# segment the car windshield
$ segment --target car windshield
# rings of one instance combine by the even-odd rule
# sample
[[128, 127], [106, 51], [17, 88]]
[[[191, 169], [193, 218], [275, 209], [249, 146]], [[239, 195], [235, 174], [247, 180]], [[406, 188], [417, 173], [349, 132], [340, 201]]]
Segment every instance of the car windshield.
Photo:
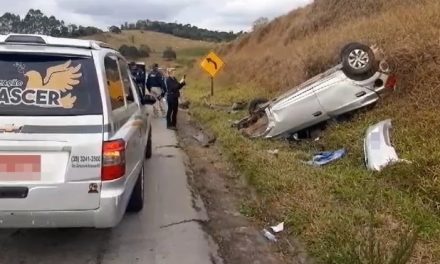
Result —
[[16, 54], [0, 54], [0, 115], [27, 116], [91, 115], [98, 114], [102, 114], [102, 106], [97, 76], [94, 64], [93, 59], [89, 57], [62, 56], [29, 54]]

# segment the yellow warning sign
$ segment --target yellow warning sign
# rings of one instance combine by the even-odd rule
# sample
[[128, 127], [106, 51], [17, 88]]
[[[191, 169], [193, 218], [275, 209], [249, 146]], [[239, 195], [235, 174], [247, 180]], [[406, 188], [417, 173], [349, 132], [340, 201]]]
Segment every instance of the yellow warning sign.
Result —
[[220, 59], [221, 58], [214, 53], [215, 52], [210, 52], [204, 59], [201, 63], [201, 68], [205, 70], [210, 76], [214, 78], [223, 67], [224, 66], [224, 62]]

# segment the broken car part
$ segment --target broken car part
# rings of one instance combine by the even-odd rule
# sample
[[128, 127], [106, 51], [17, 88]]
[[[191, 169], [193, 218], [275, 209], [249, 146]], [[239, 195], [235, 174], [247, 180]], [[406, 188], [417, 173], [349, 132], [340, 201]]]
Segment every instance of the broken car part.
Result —
[[369, 170], [377, 171], [381, 171], [385, 167], [389, 165], [400, 161], [394, 147], [392, 147], [390, 139], [390, 131], [392, 127], [391, 119], [387, 119], [389, 120], [382, 121], [368, 128], [364, 141], [364, 145], [365, 161], [366, 165]]
[[271, 232], [266, 229], [263, 229], [262, 234], [263, 232], [264, 237], [267, 237], [265, 238], [272, 242], [277, 242], [277, 240], [276, 236], [271, 233]]

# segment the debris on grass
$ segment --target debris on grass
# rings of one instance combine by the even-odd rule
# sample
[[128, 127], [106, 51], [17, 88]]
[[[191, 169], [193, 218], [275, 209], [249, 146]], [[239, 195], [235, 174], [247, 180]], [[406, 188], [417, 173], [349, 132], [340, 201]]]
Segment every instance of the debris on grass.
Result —
[[278, 157], [279, 153], [279, 150], [277, 149], [273, 150], [269, 150], [266, 152], [276, 157]]
[[190, 101], [186, 100], [182, 100], [179, 104], [179, 108], [184, 109], [189, 109], [190, 105]]
[[203, 147], [209, 147], [210, 145], [215, 143], [217, 138], [216, 137], [216, 136], [210, 133], [205, 133], [202, 131], [200, 131], [195, 135], [192, 137], [199, 142]]
[[279, 233], [283, 231], [284, 231], [284, 222], [279, 223], [278, 225], [274, 226], [271, 227], [271, 230], [275, 233]]
[[235, 111], [244, 110], [246, 108], [247, 104], [246, 102], [242, 101], [241, 102], [237, 102], [232, 105], [232, 110]]
[[271, 232], [266, 229], [262, 229], [264, 230], [262, 232], [265, 238], [272, 242], [277, 242], [277, 240], [276, 236], [271, 233]]
[[346, 150], [344, 149], [339, 149], [341, 150], [331, 151], [327, 151], [316, 153], [311, 161], [308, 161], [307, 164], [315, 166], [323, 166], [343, 158], [346, 154]]
[[[277, 225], [273, 226], [268, 229], [263, 229], [262, 232], [265, 238], [272, 242], [277, 242], [277, 239], [275, 235], [274, 234], [282, 232], [284, 229], [284, 222], [282, 222]], [[273, 230], [273, 233], [270, 231], [269, 230]]]

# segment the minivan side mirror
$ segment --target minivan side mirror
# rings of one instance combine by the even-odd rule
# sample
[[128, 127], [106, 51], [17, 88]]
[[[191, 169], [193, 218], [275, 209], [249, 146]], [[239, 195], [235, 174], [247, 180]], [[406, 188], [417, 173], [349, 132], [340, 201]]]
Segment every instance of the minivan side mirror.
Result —
[[142, 102], [140, 102], [144, 105], [152, 105], [156, 103], [156, 98], [153, 96], [149, 94], [145, 95], [142, 99]]

